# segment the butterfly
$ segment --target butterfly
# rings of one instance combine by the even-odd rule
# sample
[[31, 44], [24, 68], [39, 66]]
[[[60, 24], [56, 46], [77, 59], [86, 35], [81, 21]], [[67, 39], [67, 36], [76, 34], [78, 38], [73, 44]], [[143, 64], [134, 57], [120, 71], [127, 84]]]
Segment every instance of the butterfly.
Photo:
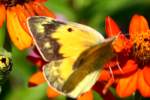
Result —
[[85, 25], [80, 24], [71, 22], [63, 22], [49, 17], [41, 16], [32, 16], [34, 17], [29, 17], [27, 21], [28, 28], [33, 39], [34, 43], [36, 47], [43, 59], [47, 62], [43, 67], [43, 74], [49, 85], [51, 87], [60, 93], [67, 96], [74, 98], [76, 98], [82, 94], [90, 90], [91, 88], [95, 83], [99, 77], [103, 68], [103, 65], [110, 59], [115, 56], [115, 55], [112, 48], [112, 43], [115, 39], [115, 37], [110, 38], [108, 39], [104, 39], [104, 38], [100, 33], [93, 29]]
[[5, 50], [1, 48], [0, 49], [0, 91], [1, 93], [1, 88], [4, 83], [6, 80], [9, 74], [12, 69], [12, 63], [11, 54]]

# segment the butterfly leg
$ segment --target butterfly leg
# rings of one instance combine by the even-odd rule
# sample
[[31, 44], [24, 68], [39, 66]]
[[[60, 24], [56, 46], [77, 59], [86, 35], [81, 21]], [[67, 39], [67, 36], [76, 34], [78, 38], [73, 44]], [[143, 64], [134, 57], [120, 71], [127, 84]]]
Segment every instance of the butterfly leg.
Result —
[[116, 65], [122, 74], [124, 73], [120, 65], [119, 66], [118, 55], [116, 58]]
[[109, 65], [110, 74], [111, 76], [107, 83], [104, 87], [103, 91], [102, 92], [103, 94], [107, 94], [105, 93], [109, 90], [108, 89], [114, 82], [115, 81], [114, 78], [113, 72], [110, 66]]
[[118, 68], [122, 74], [124, 73], [121, 67], [120, 66], [118, 60], [116, 64]]
[[105, 93], [107, 92], [109, 87], [114, 83], [114, 78], [110, 78], [106, 85], [105, 86], [102, 92], [103, 94], [107, 94]]
[[109, 68], [111, 77], [112, 77], [113, 80], [114, 78], [113, 72], [110, 66]]

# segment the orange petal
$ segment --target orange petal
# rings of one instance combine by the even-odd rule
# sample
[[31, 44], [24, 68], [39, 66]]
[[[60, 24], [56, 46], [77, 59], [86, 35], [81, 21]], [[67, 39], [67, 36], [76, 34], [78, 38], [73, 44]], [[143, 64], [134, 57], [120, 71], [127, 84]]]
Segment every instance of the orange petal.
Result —
[[36, 15], [45, 16], [56, 18], [56, 17], [52, 11], [48, 10], [48, 8], [47, 8], [43, 5], [40, 3], [36, 2], [32, 2], [31, 5], [33, 9], [35, 12], [36, 13], [38, 14]]
[[128, 60], [124, 66], [120, 68], [122, 68], [122, 73], [121, 70], [117, 69], [119, 70], [113, 70], [113, 74], [116, 75], [122, 75], [120, 74], [126, 75], [127, 74], [128, 75], [134, 72], [138, 69], [138, 66], [135, 61], [131, 60]]
[[143, 70], [139, 70], [138, 81], [138, 88], [142, 96], [146, 97], [150, 97], [150, 85], [148, 85], [146, 81], [144, 79], [144, 75], [143, 77], [144, 71]]
[[46, 7], [44, 5], [40, 4], [40, 9], [44, 12], [44, 16], [53, 17], [51, 18], [56, 18], [55, 14], [50, 10]]
[[107, 70], [103, 70], [99, 73], [101, 73], [99, 79], [99, 81], [108, 81], [110, 78], [111, 77], [109, 72]]
[[117, 91], [118, 96], [123, 97], [127, 97], [134, 93], [136, 89], [137, 85], [137, 80], [138, 76], [137, 78], [138, 75], [136, 71], [135, 73], [131, 75], [128, 77], [120, 79], [118, 83], [116, 89], [116, 93]]
[[92, 90], [91, 90], [87, 92], [78, 97], [77, 100], [93, 100], [93, 97]]
[[16, 11], [19, 21], [21, 25], [28, 34], [29, 32], [27, 27], [27, 23], [26, 22], [28, 17], [30, 16], [26, 9], [22, 6], [18, 4], [16, 7]]
[[26, 10], [27, 10], [30, 15], [30, 16], [34, 16], [35, 14], [30, 4], [31, 3], [33, 3], [31, 2], [29, 3], [25, 3], [24, 5]]
[[113, 58], [106, 62], [108, 63], [104, 64], [104, 69], [114, 68], [117, 64], [117, 61], [115, 56], [114, 58]]
[[105, 28], [107, 36], [110, 37], [115, 36], [121, 33], [121, 31], [117, 24], [115, 22], [112, 18], [108, 16], [107, 18], [106, 16], [105, 23]]
[[142, 16], [138, 15], [134, 15], [132, 18], [130, 23], [129, 32], [131, 40], [134, 40], [134, 37], [139, 34], [143, 32], [147, 32], [149, 28], [147, 20]]
[[150, 66], [144, 66], [143, 72], [144, 78], [148, 85], [150, 85]]
[[47, 94], [49, 98], [53, 98], [59, 96], [60, 94], [52, 88], [50, 87], [48, 87], [47, 92]]
[[114, 41], [112, 45], [113, 45], [113, 50], [114, 48], [115, 52], [119, 53], [122, 52], [126, 53], [130, 52], [130, 50], [132, 46], [131, 42], [122, 34], [118, 36], [118, 38]]
[[2, 27], [4, 21], [6, 16], [6, 10], [4, 5], [0, 4], [0, 27]]
[[25, 31], [21, 26], [18, 18], [16, 13], [16, 9], [15, 7], [11, 7], [11, 9], [8, 8], [7, 11], [7, 25], [8, 31], [10, 38], [14, 44], [18, 49], [22, 50], [26, 48], [29, 48], [32, 44], [33, 43], [32, 39], [28, 33], [26, 32]]
[[34, 74], [30, 77], [28, 85], [31, 86], [35, 86], [43, 83], [44, 81], [45, 83], [45, 79], [42, 72], [38, 71], [40, 72], [38, 72]]

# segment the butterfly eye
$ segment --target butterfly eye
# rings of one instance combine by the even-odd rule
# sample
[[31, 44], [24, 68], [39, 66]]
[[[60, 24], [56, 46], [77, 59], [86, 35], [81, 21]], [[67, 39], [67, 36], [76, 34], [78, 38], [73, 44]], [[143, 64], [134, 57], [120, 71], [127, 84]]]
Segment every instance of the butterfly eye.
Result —
[[67, 28], [68, 32], [72, 32], [73, 31], [72, 28], [68, 28], [68, 30]]

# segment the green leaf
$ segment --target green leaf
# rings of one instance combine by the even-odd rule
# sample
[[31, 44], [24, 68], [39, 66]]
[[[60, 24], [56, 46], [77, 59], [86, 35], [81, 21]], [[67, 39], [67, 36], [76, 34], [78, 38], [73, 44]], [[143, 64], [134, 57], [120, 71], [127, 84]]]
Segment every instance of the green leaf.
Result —
[[103, 100], [103, 98], [95, 91], [93, 91], [94, 100]]
[[[20, 51], [14, 46], [12, 46], [12, 58], [13, 64], [12, 73], [11, 71], [12, 77], [15, 79], [13, 80], [20, 81], [22, 84], [27, 85], [28, 80], [31, 75], [36, 68], [37, 67], [33, 67], [33, 64], [32, 66], [31, 62], [28, 61], [27, 58], [28, 51], [27, 50], [21, 51]], [[21, 75], [21, 77], [19, 76], [17, 75]], [[16, 83], [16, 85], [20, 85], [18, 84]]]
[[73, 3], [74, 3], [74, 7], [77, 9], [82, 9], [88, 6], [92, 3], [93, 0], [74, 0]]
[[2, 91], [2, 89], [1, 84], [0, 86], [0, 95]]
[[54, 100], [66, 100], [66, 97], [62, 95], [59, 96], [53, 99]]
[[22, 87], [13, 89], [7, 96], [5, 100], [41, 100], [46, 99], [43, 97], [46, 97], [46, 92], [47, 84], [42, 84], [40, 85], [32, 88], [24, 87], [25, 88]]
[[54, 11], [55, 14], [58, 14], [63, 16], [70, 20], [75, 20], [76, 15], [75, 14], [75, 13], [72, 8], [67, 4], [69, 3], [64, 0], [48, 0], [45, 4], [50, 10]]

